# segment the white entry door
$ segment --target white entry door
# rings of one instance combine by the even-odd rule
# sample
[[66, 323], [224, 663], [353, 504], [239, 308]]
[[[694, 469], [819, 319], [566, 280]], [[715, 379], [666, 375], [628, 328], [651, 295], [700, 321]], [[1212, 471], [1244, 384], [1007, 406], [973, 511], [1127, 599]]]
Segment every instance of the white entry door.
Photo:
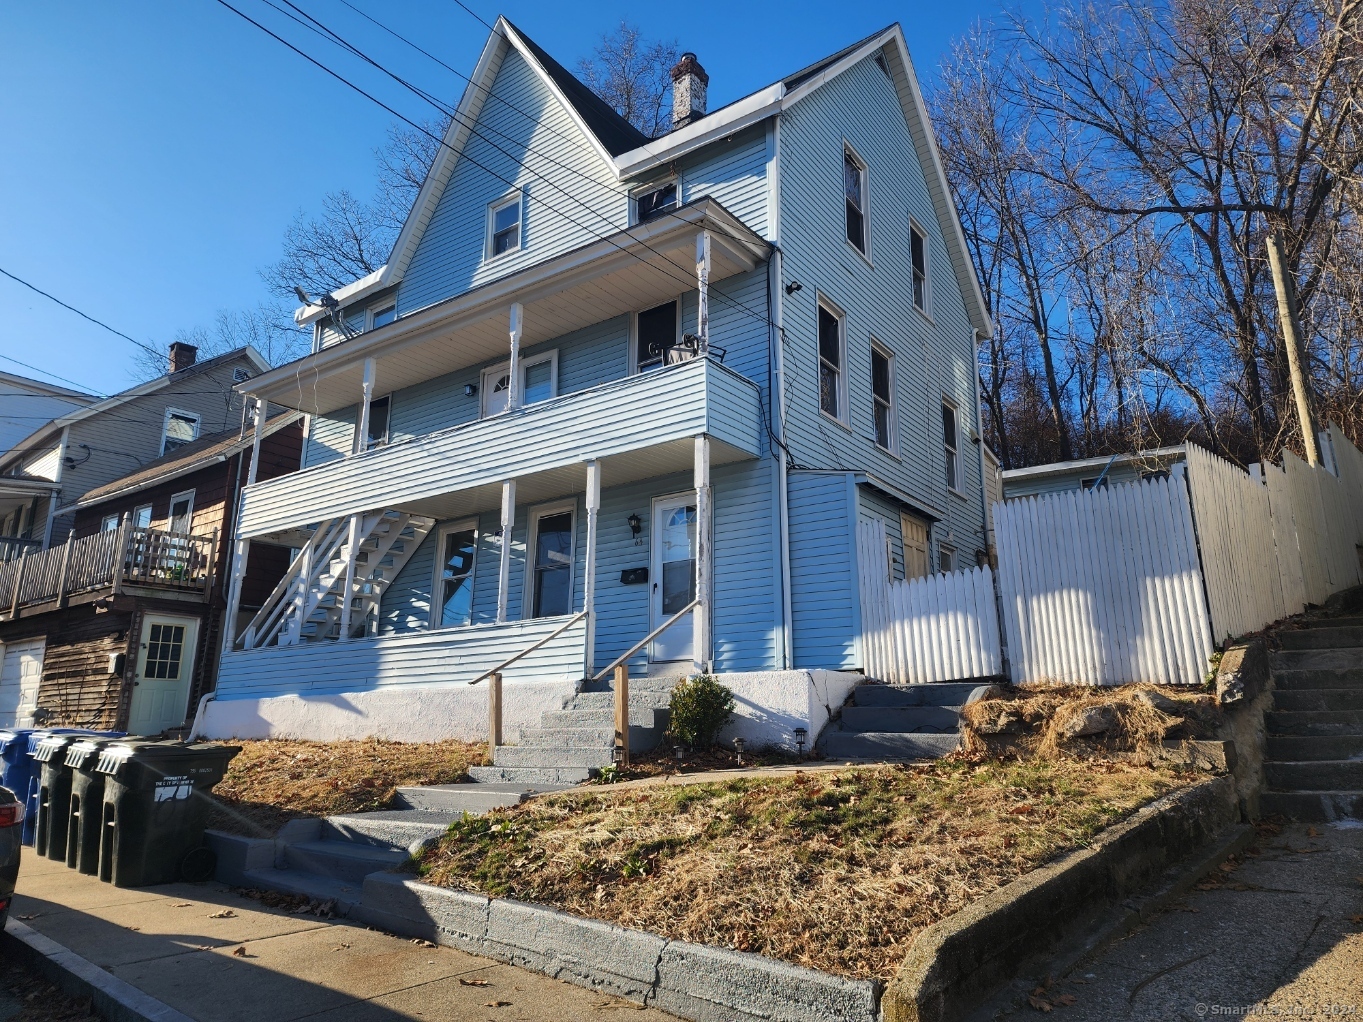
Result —
[[[653, 528], [651, 578], [651, 628], [656, 628], [687, 606], [695, 598], [696, 546], [696, 507], [694, 493], [654, 499], [653, 504]], [[693, 656], [693, 612], [673, 625], [652, 643], [649, 655], [650, 662], [691, 661]]]
[[3, 644], [3, 658], [0, 662], [0, 727], [32, 727], [41, 678], [45, 648], [45, 638]]
[[148, 614], [144, 619], [137, 654], [137, 665], [128, 726], [131, 733], [138, 735], [154, 735], [185, 722], [196, 647], [198, 619]]

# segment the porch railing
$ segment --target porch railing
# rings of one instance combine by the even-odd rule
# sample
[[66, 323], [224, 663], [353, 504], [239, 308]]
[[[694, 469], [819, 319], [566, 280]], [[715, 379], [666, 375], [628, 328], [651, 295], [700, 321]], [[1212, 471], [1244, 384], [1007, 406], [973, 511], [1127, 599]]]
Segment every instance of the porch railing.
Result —
[[35, 553], [40, 551], [42, 547], [42, 541], [17, 537], [5, 536], [0, 536], [0, 563], [6, 563], [16, 560], [25, 553]]
[[50, 604], [63, 605], [69, 598], [103, 591], [122, 592], [128, 587], [156, 589], [206, 599], [211, 591], [217, 539], [216, 531], [207, 536], [125, 526], [115, 530], [105, 531], [41, 551], [23, 553], [18, 559], [0, 564], [0, 616], [13, 619], [25, 609]]

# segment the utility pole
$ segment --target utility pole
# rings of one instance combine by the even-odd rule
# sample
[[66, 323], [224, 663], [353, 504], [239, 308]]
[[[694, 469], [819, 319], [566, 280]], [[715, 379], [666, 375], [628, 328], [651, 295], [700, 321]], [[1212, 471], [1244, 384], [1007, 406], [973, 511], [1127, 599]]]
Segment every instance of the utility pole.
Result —
[[1296, 406], [1308, 463], [1315, 467], [1321, 464], [1318, 442], [1319, 432], [1310, 391], [1303, 364], [1304, 353], [1294, 280], [1288, 268], [1281, 234], [1275, 226], [1271, 226], [1266, 243], [1274, 284], [1283, 336]]

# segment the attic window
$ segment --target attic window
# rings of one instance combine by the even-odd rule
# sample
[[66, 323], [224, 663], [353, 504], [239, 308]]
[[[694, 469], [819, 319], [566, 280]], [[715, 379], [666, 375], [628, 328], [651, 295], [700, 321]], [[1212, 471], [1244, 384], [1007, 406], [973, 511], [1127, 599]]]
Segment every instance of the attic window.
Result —
[[488, 223], [489, 238], [488, 247], [488, 258], [494, 258], [521, 248], [522, 197], [518, 192], [489, 206]]
[[668, 214], [677, 208], [677, 185], [674, 180], [660, 186], [638, 193], [635, 200], [636, 210], [636, 223], [643, 223]]
[[848, 148], [844, 148], [844, 175], [846, 218], [846, 239], [863, 255], [867, 255], [866, 180], [866, 165]]
[[166, 411], [161, 450], [162, 455], [194, 441], [199, 435], [200, 418], [197, 414], [171, 408]]
[[391, 304], [373, 312], [371, 328], [376, 328], [384, 326], [396, 320], [396, 304]]

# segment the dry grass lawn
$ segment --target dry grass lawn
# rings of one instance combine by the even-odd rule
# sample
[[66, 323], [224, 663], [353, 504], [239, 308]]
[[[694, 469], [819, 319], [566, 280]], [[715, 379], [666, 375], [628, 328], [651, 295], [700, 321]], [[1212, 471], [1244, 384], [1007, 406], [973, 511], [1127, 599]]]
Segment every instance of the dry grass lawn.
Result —
[[217, 802], [208, 826], [250, 836], [271, 836], [288, 820], [389, 808], [398, 786], [453, 783], [468, 779], [468, 767], [486, 762], [486, 744], [455, 741], [415, 744], [372, 739], [325, 742], [274, 740], [233, 742], [243, 749], [231, 762], [227, 775], [214, 789]]
[[911, 767], [871, 767], [796, 774], [793, 778], [737, 778], [721, 783], [590, 788], [568, 792], [458, 823], [419, 866], [427, 882], [536, 902], [674, 938], [754, 952], [844, 975], [889, 979], [919, 930], [1090, 838], [1152, 799], [1193, 780], [1170, 770], [1102, 760], [1040, 760], [976, 763], [959, 758]]

